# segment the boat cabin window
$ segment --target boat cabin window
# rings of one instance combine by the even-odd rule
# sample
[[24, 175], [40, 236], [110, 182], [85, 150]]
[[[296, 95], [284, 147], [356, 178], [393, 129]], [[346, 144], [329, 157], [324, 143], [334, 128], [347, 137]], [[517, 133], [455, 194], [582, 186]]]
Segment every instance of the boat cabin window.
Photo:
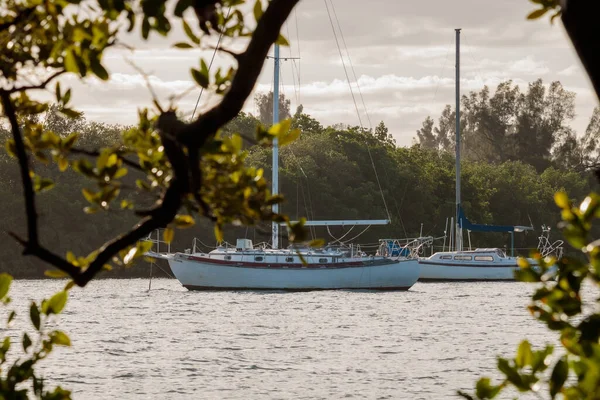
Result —
[[449, 255], [444, 255], [439, 258], [443, 259], [451, 259], [453, 258]]
[[263, 261], [263, 257], [261, 256], [256, 256], [255, 259], [255, 261]]
[[229, 255], [227, 255], [223, 257], [225, 258], [223, 259], [227, 260], [231, 260], [231, 256]]
[[475, 256], [475, 261], [486, 261], [490, 262], [494, 261], [494, 260], [493, 256], [487, 255], [485, 256]]
[[286, 257], [286, 260], [284, 261], [289, 262], [293, 262], [294, 260], [294, 258], [292, 257]]
[[472, 256], [460, 255], [456, 256], [454, 256], [454, 260], [459, 260], [468, 261], [472, 260]]
[[327, 258], [319, 258], [319, 263], [326, 263], [328, 262]]

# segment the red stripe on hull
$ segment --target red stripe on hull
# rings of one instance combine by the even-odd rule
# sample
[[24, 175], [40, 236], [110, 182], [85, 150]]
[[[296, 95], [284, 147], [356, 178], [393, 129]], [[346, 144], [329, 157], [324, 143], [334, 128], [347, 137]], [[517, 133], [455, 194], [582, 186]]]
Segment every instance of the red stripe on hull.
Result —
[[262, 263], [254, 262], [236, 261], [213, 259], [193, 256], [189, 256], [185, 258], [188, 261], [196, 261], [210, 264], [214, 264], [235, 267], [258, 268], [285, 269], [333, 269], [358, 267], [381, 266], [394, 264], [396, 262], [383, 260], [362, 262], [362, 261], [338, 263], [326, 264], [305, 264], [307, 265], [296, 263]]

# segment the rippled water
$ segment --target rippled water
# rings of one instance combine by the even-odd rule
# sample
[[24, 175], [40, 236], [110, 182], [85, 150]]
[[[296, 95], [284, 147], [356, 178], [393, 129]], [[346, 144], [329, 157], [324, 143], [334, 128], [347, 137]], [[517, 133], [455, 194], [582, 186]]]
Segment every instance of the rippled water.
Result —
[[[293, 293], [277, 292], [188, 292], [176, 280], [154, 279], [149, 293], [147, 280], [97, 280], [84, 290], [74, 289], [58, 325], [71, 335], [74, 347], [55, 351], [49, 361], [53, 367], [45, 370], [46, 377], [72, 390], [76, 399], [149, 398], [172, 399], [336, 399], [341, 398], [392, 399], [438, 399], [454, 397], [457, 389], [471, 389], [477, 376], [494, 374], [495, 354], [512, 355], [521, 338], [526, 337], [538, 346], [555, 339], [525, 311], [533, 286], [521, 283], [418, 283], [408, 292], [329, 291]], [[13, 292], [15, 302], [24, 312], [27, 300], [47, 296], [64, 286], [62, 281], [15, 281]]]

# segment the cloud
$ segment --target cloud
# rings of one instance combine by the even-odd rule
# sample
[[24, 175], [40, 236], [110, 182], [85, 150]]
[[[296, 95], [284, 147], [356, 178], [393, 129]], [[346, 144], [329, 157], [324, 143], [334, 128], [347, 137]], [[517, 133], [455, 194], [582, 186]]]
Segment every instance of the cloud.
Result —
[[[524, 0], [507, 0], [499, 2], [463, 0], [448, 2], [425, 0], [410, 2], [375, 0], [367, 3], [356, 0], [333, 0], [339, 23], [333, 18], [334, 28], [343, 53], [345, 66], [355, 90], [356, 100], [363, 123], [368, 123], [354, 80], [355, 72], [372, 124], [383, 120], [401, 145], [409, 145], [427, 115], [438, 118], [445, 104], [454, 104], [455, 28], [461, 27], [461, 86], [463, 95], [487, 85], [493, 90], [501, 82], [509, 79], [525, 90], [528, 83], [540, 77], [546, 82], [561, 80], [565, 86], [577, 92], [577, 118], [572, 125], [576, 131], [583, 132], [596, 101], [569, 41], [560, 27], [548, 25], [547, 21], [525, 21], [533, 6]], [[133, 123], [137, 116], [136, 108], [151, 106], [151, 95], [141, 74], [130, 66], [131, 61], [149, 75], [149, 82], [164, 105], [172, 95], [183, 94], [178, 104], [190, 116], [201, 92], [193, 83], [189, 70], [198, 66], [201, 56], [209, 63], [214, 50], [179, 50], [172, 47], [174, 43], [187, 39], [179, 24], [175, 24], [172, 36], [165, 39], [153, 34], [148, 42], [141, 40], [139, 31], [123, 36], [123, 40], [138, 50], [111, 49], [104, 60], [112, 75], [108, 83], [90, 79], [83, 83], [74, 78], [65, 79], [63, 84], [73, 86], [73, 102], [91, 118], [113, 123]], [[357, 115], [326, 8], [321, 0], [302, 0], [282, 31], [290, 39], [291, 47], [281, 49], [282, 57], [300, 57], [300, 60], [288, 60], [281, 63], [282, 92], [292, 101], [292, 109], [302, 102], [306, 111], [327, 125], [340, 122], [358, 124]], [[267, 59], [254, 92], [272, 90], [273, 62]], [[216, 53], [213, 68], [227, 68], [235, 63], [228, 54]], [[220, 97], [204, 92], [198, 107], [203, 111], [217, 102]], [[225, 41], [227, 48], [242, 51], [245, 44]], [[246, 111], [257, 112], [251, 95], [245, 106]], [[202, 43], [208, 47], [215, 44], [216, 36]]]

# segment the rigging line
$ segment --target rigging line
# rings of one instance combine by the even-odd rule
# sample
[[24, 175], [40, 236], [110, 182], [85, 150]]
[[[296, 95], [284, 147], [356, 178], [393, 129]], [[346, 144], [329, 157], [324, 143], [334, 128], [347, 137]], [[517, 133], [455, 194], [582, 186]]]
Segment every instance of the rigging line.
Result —
[[[465, 39], [465, 44], [466, 46], [471, 48], [471, 51], [468, 52], [472, 59], [475, 67], [477, 76], [475, 77], [479, 79], [479, 80], [483, 87], [484, 85], [485, 87], [485, 83], [479, 67], [480, 62], [479, 62], [475, 59], [474, 52], [474, 46], [470, 46]], [[464, 41], [465, 37], [463, 33], [462, 38]]]
[[[223, 36], [224, 30], [222, 30], [219, 35], [218, 40], [216, 45], [208, 67], [208, 71], [210, 72], [212, 65], [219, 47], [221, 41]], [[199, 94], [197, 101], [192, 114], [191, 119], [193, 120], [200, 100], [204, 90], [204, 88], [202, 87]], [[228, 10], [227, 14], [225, 18], [225, 22], [228, 19], [232, 8], [232, 6], [230, 6]]]
[[[345, 74], [350, 90], [353, 101], [357, 114], [361, 128], [364, 134], [364, 129], [355, 97], [349, 77], [337, 36], [327, 1], [328, 0], [324, 0], [332, 29]], [[373, 169], [375, 173], [376, 180], [379, 188], [386, 212], [388, 218], [391, 222], [391, 216], [385, 198], [375, 164], [370, 150], [370, 146], [367, 144], [367, 148], [369, 156]], [[343, 36], [341, 32], [339, 33]]]
[[345, 75], [350, 89], [351, 94], [361, 128], [364, 129], [363, 126], [362, 121], [352, 86], [346, 66], [341, 49], [338, 39], [337, 34], [328, 5], [327, 0], [324, 0], [332, 30], [338, 50], [342, 64]]
[[356, 225], [353, 225], [342, 237], [338, 238], [337, 238], [331, 233], [329, 225], [326, 226], [328, 234], [334, 239], [334, 243], [336, 242], [343, 243], [342, 240], [345, 237], [353, 230]]
[[[299, 29], [297, 13], [297, 7], [294, 8], [295, 23], [296, 31], [297, 42], [298, 60], [297, 71], [298, 89], [299, 87], [298, 94], [298, 101], [300, 105], [301, 96], [300, 98], [301, 90], [301, 83], [300, 78], [301, 80], [300, 65], [301, 56], [300, 51], [300, 46]], [[294, 64], [295, 64], [295, 60], [292, 60]]]
[[[314, 219], [311, 215], [308, 204], [306, 200], [306, 198], [304, 190], [304, 186], [301, 181], [300, 183], [300, 187], [302, 192], [302, 196], [305, 210], [309, 219]], [[315, 237], [315, 230], [314, 226], [309, 226], [309, 230], [311, 233], [311, 238], [314, 239]]]
[[452, 39], [446, 48], [446, 53], [444, 63], [441, 70], [439, 75], [438, 76], [438, 81], [436, 85], [436, 89], [435, 90], [432, 98], [430, 102], [433, 103], [437, 95], [439, 89], [440, 83], [442, 79], [442, 75], [445, 69], [448, 60], [448, 56], [450, 52], [451, 45], [454, 39]]
[[[372, 225], [368, 225], [366, 228], [357, 235], [354, 237], [345, 241], [344, 244], [346, 244], [353, 241], [359, 237], [367, 231], [371, 226]], [[363, 247], [366, 247], [364, 244]]]
[[372, 125], [370, 117], [364, 99], [360, 86], [350, 55], [347, 44], [346, 44], [342, 29], [334, 5], [333, 0], [330, 0], [331, 5], [334, 16], [346, 53], [348, 60], [358, 91], [370, 129], [372, 129]]
[[[296, 78], [294, 72], [294, 65], [292, 62], [292, 74], [291, 72], [293, 82], [295, 98], [296, 102], [296, 107], [298, 104], [298, 91], [296, 87]], [[289, 51], [289, 56], [290, 60], [293, 60], [292, 48], [292, 44], [290, 42], [290, 45], [288, 49]], [[286, 27], [287, 33], [288, 38], [291, 38], [289, 30], [289, 23], [286, 23]]]

